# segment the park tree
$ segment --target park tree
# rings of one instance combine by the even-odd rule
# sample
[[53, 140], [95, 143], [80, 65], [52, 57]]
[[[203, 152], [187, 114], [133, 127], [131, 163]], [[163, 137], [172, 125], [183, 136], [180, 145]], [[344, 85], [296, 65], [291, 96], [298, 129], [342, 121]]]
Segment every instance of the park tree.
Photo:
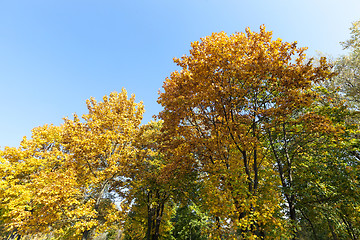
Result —
[[0, 166], [5, 173], [1, 187], [1, 202], [5, 209], [8, 229], [17, 231], [22, 235], [51, 232], [72, 239], [89, 239], [96, 234], [95, 231], [104, 231], [114, 226], [118, 227], [123, 222], [129, 207], [120, 203], [120, 207], [116, 206], [115, 202], [122, 191], [128, 176], [130, 167], [136, 161], [133, 143], [141, 122], [143, 110], [143, 103], [135, 103], [135, 95], [128, 98], [124, 88], [121, 93], [114, 92], [104, 97], [102, 102], [98, 102], [93, 98], [87, 101], [88, 113], [82, 116], [82, 120], [75, 114], [73, 120], [67, 119], [61, 127], [49, 126], [35, 128], [31, 139], [24, 138], [19, 148], [7, 148], [0, 154], [6, 162]]
[[[316, 140], [323, 141], [321, 148], [309, 149], [313, 156], [317, 155], [315, 165], [318, 165], [315, 169], [319, 168], [321, 161], [326, 167], [326, 171], [318, 171], [314, 172], [313, 177], [309, 176], [306, 181], [310, 184], [300, 186], [307, 193], [302, 200], [301, 213], [302, 217], [307, 221], [302, 221], [302, 229], [312, 229], [308, 233], [308, 238], [317, 239], [359, 239], [359, 214], [357, 210], [359, 204], [358, 191], [359, 187], [358, 183], [359, 169], [359, 124], [359, 104], [358, 100], [359, 94], [359, 38], [360, 34], [359, 27], [359, 21], [352, 23], [350, 39], [341, 43], [344, 49], [349, 51], [334, 61], [336, 75], [321, 84], [321, 98], [317, 107], [337, 124], [343, 126], [343, 133], [338, 136], [336, 144], [330, 133]], [[307, 168], [305, 168], [308, 173], [312, 172]], [[318, 179], [322, 182], [320, 187]], [[309, 187], [312, 183], [313, 187]]]
[[80, 201], [80, 193], [71, 170], [63, 167], [64, 159], [68, 156], [60, 144], [62, 128], [53, 126], [47, 125], [33, 129], [31, 139], [24, 138], [19, 148], [6, 148], [1, 153], [4, 160], [1, 165], [2, 170], [1, 203], [2, 207], [5, 211], [5, 226], [7, 231], [21, 235], [28, 235], [49, 232], [52, 225], [52, 230], [64, 231], [72, 222], [70, 218], [63, 214], [64, 208], [70, 216], [74, 211], [81, 210]]
[[131, 179], [126, 186], [128, 190], [123, 197], [131, 208], [125, 226], [125, 231], [126, 239], [142, 239], [153, 240], [164, 239], [165, 236], [170, 234], [171, 227], [170, 219], [174, 207], [173, 200], [174, 191], [175, 191], [172, 179], [167, 177], [165, 168], [167, 160], [162, 150], [163, 146], [162, 137], [163, 133], [161, 131], [162, 125], [162, 121], [152, 121], [147, 124], [141, 126], [136, 138], [134, 145], [136, 148], [136, 160], [128, 177]]
[[[349, 239], [356, 239], [344, 228], [345, 224], [341, 218], [347, 218], [339, 212], [341, 208], [352, 206], [355, 210], [358, 201], [356, 197], [356, 180], [352, 177], [357, 171], [357, 161], [347, 153], [357, 149], [357, 140], [352, 137], [357, 130], [357, 126], [347, 121], [351, 113], [345, 104], [332, 98], [334, 93], [329, 94], [323, 87], [317, 87], [313, 104], [302, 110], [307, 114], [299, 113], [285, 124], [269, 129], [270, 146], [273, 150], [274, 157], [283, 170], [283, 180], [288, 185], [283, 184], [284, 197], [294, 198], [295, 221], [293, 221], [297, 230], [299, 230], [298, 237], [303, 237], [305, 226], [308, 234], [305, 238], [316, 239]], [[307, 118], [310, 113], [313, 118]], [[352, 222], [355, 227], [354, 220], [348, 220]]]
[[353, 22], [351, 27], [350, 30], [350, 39], [347, 40], [341, 43], [345, 50], [346, 49], [351, 49], [349, 50], [359, 49], [360, 47], [360, 20], [356, 20], [358, 21]]
[[144, 110], [142, 103], [135, 103], [135, 94], [128, 99], [127, 92], [123, 89], [121, 93], [112, 92], [109, 96], [104, 96], [102, 102], [98, 102], [93, 98], [87, 101], [87, 105], [89, 113], [82, 116], [83, 122], [75, 115], [73, 120], [66, 119], [64, 125], [63, 142], [64, 146], [71, 154], [69, 162], [80, 183], [84, 186], [84, 193], [86, 197], [85, 203], [91, 206], [87, 215], [89, 219], [86, 220], [86, 224], [83, 228], [83, 239], [88, 239], [95, 229], [103, 230], [109, 227], [114, 223], [121, 224], [129, 206], [121, 204], [124, 199], [120, 199], [121, 202], [119, 208], [114, 205], [117, 198], [124, 191], [124, 186], [132, 164], [136, 161], [134, 143], [136, 134], [138, 132]]
[[327, 83], [327, 87], [330, 89], [338, 88], [343, 95], [342, 97], [346, 99], [349, 105], [359, 111], [360, 101], [360, 49], [360, 20], [353, 23], [350, 29], [350, 39], [341, 43], [344, 49], [349, 51], [346, 54], [340, 57], [335, 61], [335, 69], [337, 73], [337, 76], [333, 78]]
[[[202, 173], [202, 177], [207, 189], [203, 204], [215, 218], [218, 232], [234, 229], [244, 237], [288, 237], [295, 232], [298, 218], [296, 208], [296, 195], [293, 188], [295, 176], [295, 167], [301, 167], [294, 161], [308, 144], [304, 137], [314, 138], [321, 133], [324, 135], [328, 132], [335, 134], [338, 130], [328, 118], [311, 110], [317, 95], [313, 88], [316, 84], [332, 76], [331, 67], [323, 57], [316, 66], [312, 61], [306, 60], [305, 52], [306, 48], [298, 48], [296, 42], [292, 43], [285, 42], [280, 39], [272, 40], [272, 33], [267, 31], [262, 25], [258, 34], [247, 28], [245, 33], [237, 33], [230, 36], [222, 32], [213, 34], [191, 44], [190, 54], [174, 60], [181, 70], [173, 72], [165, 81], [158, 102], [165, 108], [158, 116], [164, 120], [164, 128], [173, 138], [173, 163], [179, 168], [192, 166]], [[280, 206], [286, 206], [285, 212]], [[287, 212], [287, 217], [282, 215]]]
[[202, 212], [200, 208], [193, 202], [190, 200], [187, 202], [183, 203], [176, 208], [176, 211], [172, 219], [174, 226], [172, 230], [172, 235], [175, 239], [182, 240], [188, 239], [201, 240], [205, 240], [209, 238], [209, 236], [207, 232], [210, 224], [212, 224], [206, 213]]

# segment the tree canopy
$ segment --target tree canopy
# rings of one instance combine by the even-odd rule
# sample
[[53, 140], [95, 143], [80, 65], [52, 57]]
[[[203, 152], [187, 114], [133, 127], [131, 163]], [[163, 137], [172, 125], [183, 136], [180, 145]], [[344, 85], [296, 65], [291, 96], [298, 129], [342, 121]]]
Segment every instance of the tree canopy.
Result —
[[141, 125], [144, 108], [142, 102], [136, 104], [134, 94], [129, 98], [124, 88], [120, 93], [114, 92], [98, 101], [91, 97], [86, 103], [89, 112], [80, 117], [75, 114], [72, 119], [65, 118], [61, 126], [45, 125], [33, 129], [31, 138], [24, 137], [18, 148], [6, 148], [0, 152], [0, 220], [0, 239], [41, 237], [51, 239], [96, 239], [103, 233], [106, 239], [144, 239], [148, 240], [205, 239], [358, 239], [360, 235], [360, 198], [359, 185], [360, 167], [358, 106], [359, 21], [352, 26], [351, 39], [342, 44], [351, 51], [336, 61], [334, 67], [325, 57], [316, 61], [306, 57], [306, 48], [299, 47], [296, 42], [290, 43], [273, 37], [262, 25], [258, 33], [247, 28], [244, 33], [227, 34], [223, 32], [215, 33], [192, 43], [189, 54], [173, 60], [181, 69], [173, 72], [165, 81], [158, 102], [163, 108], [154, 121]]

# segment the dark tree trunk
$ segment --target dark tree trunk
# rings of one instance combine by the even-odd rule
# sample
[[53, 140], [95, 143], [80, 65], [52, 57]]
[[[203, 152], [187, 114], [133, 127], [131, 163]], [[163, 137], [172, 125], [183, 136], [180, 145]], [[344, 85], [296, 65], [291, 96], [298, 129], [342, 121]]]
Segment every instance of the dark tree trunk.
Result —
[[150, 205], [148, 208], [148, 216], [146, 237], [147, 240], [151, 240], [151, 235], [153, 226], [154, 210]]
[[161, 203], [160, 206], [158, 205], [156, 213], [156, 217], [155, 228], [154, 234], [152, 240], [158, 240], [159, 236], [160, 225], [161, 223], [164, 207], [164, 203]]
[[289, 213], [290, 219], [294, 222], [296, 222], [297, 219], [295, 209], [294, 202], [293, 200], [294, 196], [292, 196], [294, 195], [290, 196], [288, 201], [289, 207]]
[[86, 230], [83, 232], [82, 239], [83, 240], [89, 240], [90, 238], [91, 233], [90, 235], [91, 230]]
[[161, 194], [157, 189], [155, 192], [156, 204], [150, 204], [151, 200], [150, 192], [148, 196], [148, 214], [147, 225], [146, 240], [158, 240], [160, 236], [160, 227], [163, 213], [165, 204], [169, 196], [167, 193]]

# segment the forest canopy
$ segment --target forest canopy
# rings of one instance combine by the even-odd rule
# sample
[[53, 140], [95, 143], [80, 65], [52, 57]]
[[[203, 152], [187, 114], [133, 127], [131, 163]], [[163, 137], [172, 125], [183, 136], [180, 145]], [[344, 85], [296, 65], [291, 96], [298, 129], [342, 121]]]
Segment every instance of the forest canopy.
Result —
[[280, 39], [273, 39], [272, 34], [263, 25], [257, 33], [248, 28], [243, 32], [230, 35], [223, 32], [215, 33], [192, 43], [189, 54], [173, 60], [181, 70], [172, 72], [165, 81], [158, 102], [163, 108], [154, 121], [141, 125], [144, 106], [142, 102], [136, 102], [134, 94], [129, 97], [126, 90], [111, 93], [100, 101], [90, 98], [86, 103], [89, 112], [81, 116], [74, 115], [72, 119], [65, 118], [61, 125], [46, 125], [32, 129], [32, 137], [23, 139], [18, 148], [7, 147], [0, 152], [0, 239], [128, 239], [166, 240], [177, 239], [360, 239], [359, 138], [359, 113], [360, 21], [353, 23], [350, 39], [342, 44], [350, 52], [332, 62], [323, 57], [316, 59], [306, 57], [306, 49]]

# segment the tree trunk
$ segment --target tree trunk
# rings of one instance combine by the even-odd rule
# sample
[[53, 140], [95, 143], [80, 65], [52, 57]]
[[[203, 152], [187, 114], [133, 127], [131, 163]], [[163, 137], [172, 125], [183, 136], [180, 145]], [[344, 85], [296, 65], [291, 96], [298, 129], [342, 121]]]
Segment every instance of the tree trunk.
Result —
[[146, 237], [147, 240], [151, 240], [151, 234], [153, 226], [153, 224], [154, 210], [150, 205], [148, 208], [148, 216]]
[[295, 196], [290, 196], [288, 203], [289, 205], [289, 211], [290, 219], [294, 222], [296, 222], [297, 219], [296, 216], [295, 208], [293, 199], [294, 197]]
[[162, 218], [164, 207], [164, 203], [162, 202], [159, 207], [159, 205], [158, 205], [156, 213], [156, 217], [155, 228], [154, 234], [152, 240], [158, 240], [159, 236], [159, 231]]
[[84, 231], [82, 236], [82, 240], [89, 240], [90, 238], [91, 233], [90, 235], [91, 231], [92, 230], [88, 230], [88, 229]]

